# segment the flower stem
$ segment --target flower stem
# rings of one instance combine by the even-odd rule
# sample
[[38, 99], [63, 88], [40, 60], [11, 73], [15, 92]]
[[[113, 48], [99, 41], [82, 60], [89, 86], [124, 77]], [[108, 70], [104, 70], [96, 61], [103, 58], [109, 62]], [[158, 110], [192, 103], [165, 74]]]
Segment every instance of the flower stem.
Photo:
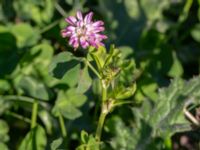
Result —
[[31, 120], [30, 119], [20, 115], [14, 112], [8, 111], [7, 110], [5, 114], [13, 117], [23, 121], [27, 123], [31, 123]]
[[89, 68], [96, 74], [99, 79], [101, 79], [101, 76], [98, 72], [86, 58], [85, 61]]
[[106, 116], [108, 112], [109, 111], [105, 110], [106, 102], [105, 104], [107, 97], [107, 89], [103, 86], [103, 82], [101, 80], [102, 90], [102, 104], [101, 108], [102, 106], [101, 110], [102, 108], [101, 113], [99, 119], [97, 128], [95, 137], [97, 141], [100, 141], [101, 140], [101, 136], [103, 127], [105, 120]]
[[36, 100], [34, 100], [33, 107], [32, 106], [32, 111], [31, 124], [31, 129], [32, 129], [36, 126], [37, 122], [37, 117], [38, 105], [38, 101]]
[[101, 112], [99, 119], [97, 128], [95, 137], [97, 141], [100, 141], [101, 140], [101, 136], [104, 123], [107, 113], [105, 113]]
[[59, 121], [61, 129], [62, 135], [64, 138], [68, 135], [67, 134], [65, 127], [64, 119], [60, 113], [59, 112], [59, 116], [57, 117], [59, 117]]

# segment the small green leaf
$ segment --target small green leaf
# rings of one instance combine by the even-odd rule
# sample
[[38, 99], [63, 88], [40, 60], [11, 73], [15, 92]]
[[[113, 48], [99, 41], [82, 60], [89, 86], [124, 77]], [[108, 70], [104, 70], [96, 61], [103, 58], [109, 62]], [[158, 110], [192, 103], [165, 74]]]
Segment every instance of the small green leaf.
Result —
[[175, 52], [173, 52], [173, 63], [168, 73], [169, 76], [172, 77], [181, 77], [183, 73], [183, 68], [181, 63], [177, 57]]
[[81, 142], [83, 143], [87, 143], [89, 135], [88, 134], [86, 131], [82, 130], [81, 133]]
[[90, 52], [91, 57], [92, 56], [96, 63], [99, 70], [101, 70], [103, 68], [107, 55], [106, 56], [106, 51], [105, 47], [102, 46], [97, 49], [94, 49], [94, 50]]
[[19, 150], [44, 150], [46, 146], [47, 142], [45, 131], [42, 127], [38, 125], [39, 126], [37, 126], [30, 131], [28, 133], [24, 139], [23, 140], [20, 146], [19, 145]]
[[123, 46], [119, 47], [119, 49], [122, 55], [122, 59], [125, 59], [133, 55], [134, 52], [132, 48], [127, 46]]
[[0, 120], [0, 142], [5, 142], [9, 141], [9, 135], [8, 137], [9, 128], [8, 124], [3, 120]]
[[72, 120], [77, 118], [81, 116], [82, 114], [82, 113], [79, 109], [86, 101], [87, 97], [85, 95], [77, 93], [76, 90], [77, 89], [71, 89], [67, 91], [60, 91], [57, 98], [56, 103], [52, 111], [55, 116], [58, 116], [58, 113], [61, 113], [65, 118], [70, 119]]
[[62, 144], [63, 140], [62, 138], [59, 138], [55, 140], [51, 143], [51, 150], [58, 150], [59, 146]]
[[98, 142], [97, 141], [93, 135], [87, 135], [87, 133], [82, 131], [84, 137], [85, 136], [89, 136], [87, 138], [83, 137], [84, 138], [86, 138], [82, 140], [85, 141], [85, 142], [75, 149], [78, 150], [100, 150], [99, 147], [100, 147], [100, 143]]
[[132, 97], [136, 90], [136, 84], [135, 82], [132, 86], [125, 88], [121, 88], [117, 91], [116, 92], [115, 98], [120, 100], [125, 99], [127, 99], [131, 97], [131, 95]]

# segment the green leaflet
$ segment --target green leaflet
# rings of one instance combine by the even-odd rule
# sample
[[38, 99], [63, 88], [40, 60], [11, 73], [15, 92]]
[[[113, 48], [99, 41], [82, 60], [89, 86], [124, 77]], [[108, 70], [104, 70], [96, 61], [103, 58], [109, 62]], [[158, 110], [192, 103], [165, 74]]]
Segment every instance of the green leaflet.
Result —
[[60, 145], [62, 144], [63, 140], [62, 138], [59, 138], [55, 140], [51, 143], [51, 150], [57, 150]]
[[23, 140], [19, 148], [19, 150], [44, 150], [46, 146], [47, 142], [45, 131], [42, 127], [38, 125], [39, 126], [37, 126], [30, 131]]
[[87, 98], [85, 95], [77, 93], [76, 90], [77, 89], [71, 89], [67, 91], [60, 91], [57, 98], [55, 106], [54, 106], [52, 111], [55, 116], [58, 116], [58, 113], [61, 113], [66, 119], [70, 119], [73, 120], [81, 116], [82, 114], [83, 113], [79, 110], [79, 106], [80, 107], [86, 102]]
[[[170, 85], [168, 87], [160, 89], [158, 93], [158, 98], [153, 101], [147, 99], [143, 101], [141, 108], [137, 109], [138, 108], [132, 108], [133, 114], [135, 117], [135, 122], [132, 127], [128, 127], [123, 123], [122, 119], [117, 116], [113, 116], [110, 120], [107, 121], [106, 126], [107, 131], [115, 135], [112, 139], [110, 145], [115, 149], [124, 150], [141, 149], [139, 150], [154, 149], [158, 150], [162, 149], [171, 149], [171, 141], [170, 139], [173, 134], [177, 132], [187, 131], [191, 129], [191, 123], [185, 119], [183, 109], [184, 105], [189, 101], [193, 100], [194, 103], [199, 103], [198, 98], [200, 95], [200, 77], [198, 76], [188, 81], [185, 81], [179, 78], [172, 80]], [[159, 138], [160, 142], [157, 141]], [[115, 126], [112, 125], [115, 124]]]

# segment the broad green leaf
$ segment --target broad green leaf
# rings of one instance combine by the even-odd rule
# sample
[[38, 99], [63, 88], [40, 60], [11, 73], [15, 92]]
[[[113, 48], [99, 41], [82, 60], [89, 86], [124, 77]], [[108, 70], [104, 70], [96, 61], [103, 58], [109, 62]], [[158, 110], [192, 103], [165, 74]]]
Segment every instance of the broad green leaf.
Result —
[[51, 150], [58, 150], [59, 146], [62, 144], [63, 140], [62, 138], [59, 138], [55, 140], [51, 143]]
[[78, 64], [65, 73], [62, 79], [62, 82], [67, 83], [70, 87], [74, 87], [76, 84], [77, 86], [77, 84], [79, 80], [78, 81], [80, 70], [81, 70], [80, 65], [81, 64]]
[[41, 69], [45, 69], [45, 67], [48, 67], [53, 56], [53, 51], [54, 53], [53, 47], [49, 44], [44, 42], [41, 44], [39, 44], [35, 46], [25, 53], [24, 57], [22, 58], [21, 63], [23, 66], [23, 67], [27, 65], [30, 65], [34, 64], [36, 68], [37, 67], [40, 68], [41, 66]]
[[23, 93], [34, 98], [41, 100], [49, 100], [50, 96], [50, 94], [49, 90], [45, 85], [34, 78], [30, 76], [23, 76], [17, 85], [20, 88], [25, 92]]
[[0, 143], [0, 149], [3, 150], [9, 150], [6, 144], [5, 144], [1, 142]]
[[24, 139], [23, 140], [19, 147], [19, 150], [44, 150], [46, 146], [47, 142], [46, 133], [45, 135], [45, 130], [39, 125], [38, 125], [30, 131], [28, 133]]
[[62, 115], [67, 119], [73, 120], [78, 118], [82, 116], [82, 112], [77, 108], [73, 106], [74, 105], [70, 103], [66, 103], [66, 104], [61, 106], [60, 104], [59, 109], [59, 110]]
[[19, 24], [18, 24], [11, 26], [11, 31], [15, 36], [17, 40], [17, 45], [19, 48], [28, 47], [26, 46], [31, 46], [37, 43], [37, 42], [40, 38], [40, 35], [38, 30], [34, 29], [31, 25], [25, 23], [21, 23]]
[[53, 109], [52, 111], [55, 116], [59, 116], [58, 115], [60, 112], [65, 118], [70, 119], [72, 120], [77, 118], [81, 116], [82, 114], [82, 113], [79, 109], [86, 101], [87, 97], [85, 95], [77, 93], [76, 90], [77, 89], [71, 89], [67, 91], [60, 91], [58, 94], [57, 101], [56, 99], [56, 104]]
[[80, 72], [78, 80], [79, 81], [77, 87], [77, 89], [76, 89], [78, 93], [85, 93], [90, 87], [92, 83], [92, 80], [89, 74], [89, 70], [87, 66], [85, 66]]
[[21, 0], [19, 1], [14, 1], [13, 5], [19, 18], [25, 20], [32, 20], [38, 24], [38, 25], [43, 26], [45, 25], [43, 24], [50, 22], [51, 18], [53, 17], [54, 11], [54, 1], [50, 0], [39, 1], [37, 0]]
[[[49, 71], [52, 76], [57, 78], [59, 79], [63, 79], [63, 82], [69, 84], [69, 86], [74, 86], [78, 81], [78, 75], [80, 68], [80, 61], [76, 58], [69, 52], [64, 52], [60, 53], [54, 57], [51, 64], [50, 63]], [[68, 74], [68, 75], [65, 74], [69, 73]], [[72, 76], [71, 77], [71, 78], [68, 77]]]
[[106, 121], [105, 128], [111, 133], [114, 135], [111, 139], [110, 142], [110, 144], [113, 149], [122, 150], [133, 150], [134, 148], [134, 138], [132, 138], [133, 136], [133, 131], [132, 129], [127, 127], [122, 120], [122, 119], [117, 116], [113, 116], [108, 120]]
[[44, 42], [35, 46], [26, 52], [20, 61], [20, 72], [23, 72], [23, 74], [28, 75], [36, 75], [40, 80], [42, 77], [44, 83], [50, 87], [56, 83], [57, 83], [57, 80], [53, 78], [53, 77], [49, 75], [48, 68], [51, 62], [51, 58], [52, 60], [54, 50], [52, 46], [48, 43], [44, 41]]
[[[158, 97], [156, 101], [152, 102], [144, 102], [144, 106], [141, 107], [140, 112], [137, 112], [137, 110], [134, 110], [135, 117], [138, 118], [139, 125], [139, 130], [147, 132], [146, 128], [152, 129], [150, 130], [152, 131], [148, 130], [149, 134], [144, 136], [141, 132], [137, 132], [134, 133], [136, 142], [137, 143], [135, 149], [144, 149], [144, 150], [148, 147], [151, 142], [153, 142], [155, 137], [160, 137], [164, 139], [168, 138], [174, 134], [176, 132], [186, 131], [191, 129], [191, 125], [190, 125], [189, 121], [186, 120], [184, 115], [183, 108], [188, 101], [192, 99], [200, 96], [200, 77], [198, 76], [188, 81], [185, 81], [181, 79], [176, 79], [172, 80], [170, 85], [168, 86], [170, 87], [160, 89], [158, 93]], [[147, 140], [149, 141], [144, 144], [144, 141], [148, 141]]]
[[7, 32], [1, 32], [0, 35], [0, 66], [0, 76], [8, 74], [11, 74], [15, 69], [19, 60], [18, 49], [17, 51], [16, 44], [16, 40], [14, 36], [11, 33]]
[[[152, 78], [153, 77], [146, 76], [143, 80], [139, 81], [138, 82], [138, 87], [140, 87], [137, 92], [140, 92], [135, 94], [139, 94], [137, 98], [138, 101], [142, 101], [140, 100], [144, 99], [144, 97], [150, 98], [151, 100], [155, 100], [157, 99], [157, 95], [156, 90], [158, 89], [158, 85], [157, 84]], [[141, 93], [141, 97], [140, 95]]]
[[91, 79], [89, 75], [88, 69], [86, 65], [82, 67], [79, 59], [83, 59], [72, 56], [72, 54], [68, 52], [62, 52], [54, 57], [50, 66], [49, 69], [50, 74], [54, 77], [60, 79], [61, 82], [66, 84], [70, 87], [76, 87], [78, 93], [83, 93], [87, 91], [90, 87], [91, 85]]

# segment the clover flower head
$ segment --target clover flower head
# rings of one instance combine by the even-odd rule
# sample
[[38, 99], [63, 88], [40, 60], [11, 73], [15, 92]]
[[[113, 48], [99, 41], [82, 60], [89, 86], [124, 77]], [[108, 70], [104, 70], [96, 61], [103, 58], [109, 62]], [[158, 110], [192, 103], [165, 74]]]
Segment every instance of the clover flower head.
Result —
[[72, 16], [70, 16], [64, 20], [69, 24], [65, 29], [64, 28], [61, 32], [63, 38], [68, 37], [69, 37], [69, 45], [73, 46], [76, 50], [80, 45], [83, 49], [85, 49], [90, 46], [93, 46], [97, 48], [100, 46], [104, 45], [101, 41], [107, 38], [107, 36], [99, 33], [103, 31], [104, 31], [104, 22], [100, 20], [96, 21], [92, 21], [93, 13], [94, 12], [90, 12], [83, 17], [82, 13], [79, 10], [76, 15], [76, 17]]

